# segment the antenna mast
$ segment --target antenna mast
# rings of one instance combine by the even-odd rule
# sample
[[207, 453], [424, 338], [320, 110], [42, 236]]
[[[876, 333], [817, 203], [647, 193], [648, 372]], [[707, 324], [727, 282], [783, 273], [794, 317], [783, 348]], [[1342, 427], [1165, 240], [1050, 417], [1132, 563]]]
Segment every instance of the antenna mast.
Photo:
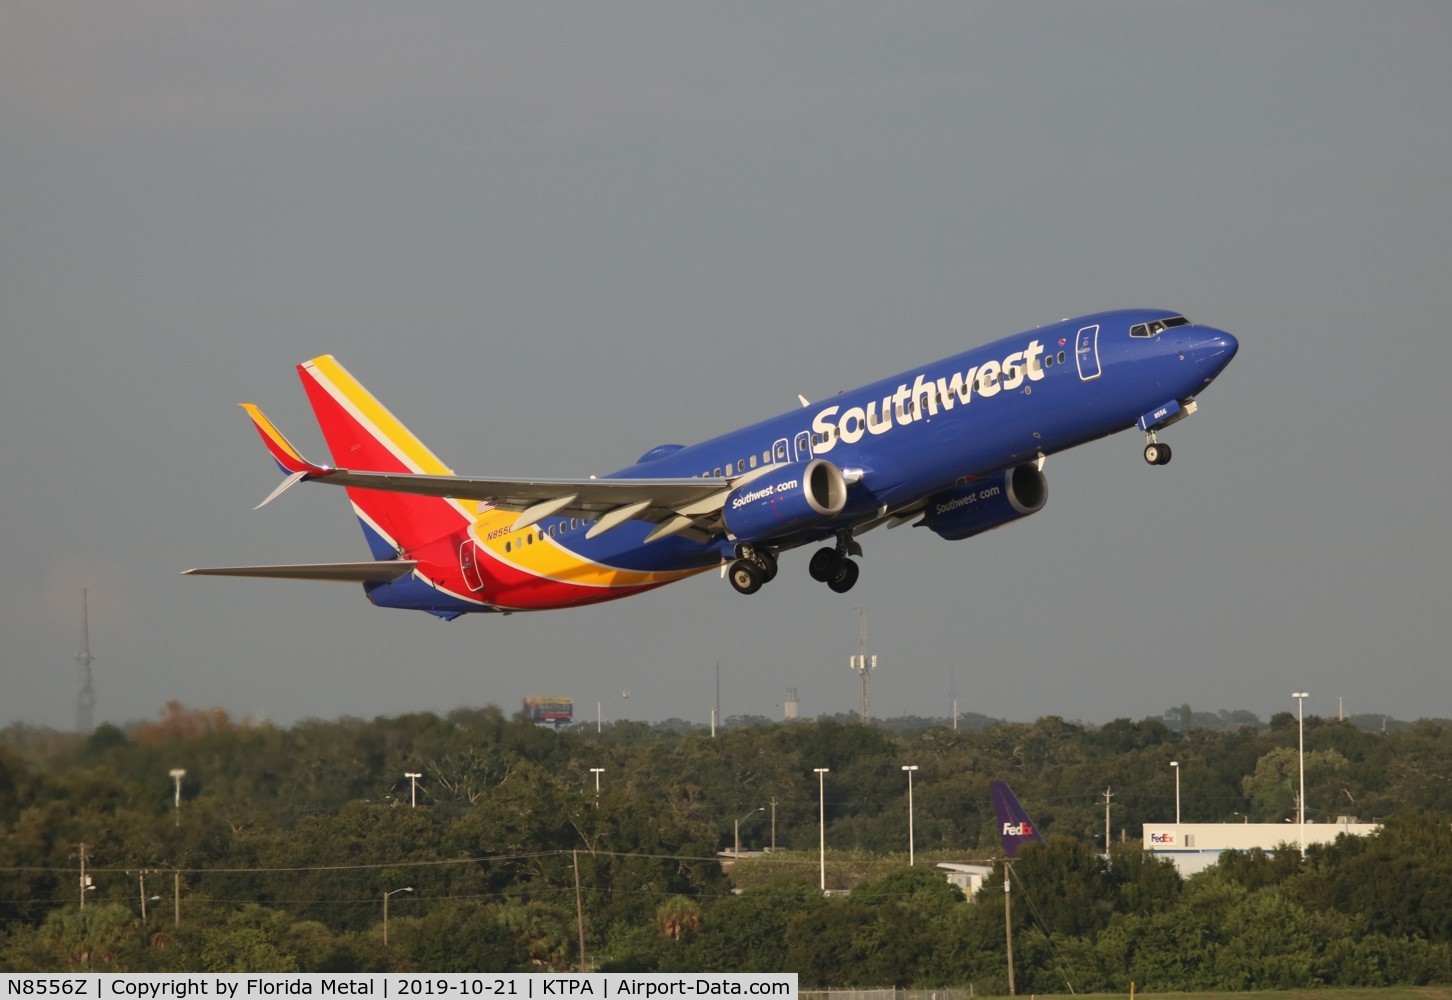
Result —
[[93, 729], [93, 710], [95, 702], [92, 680], [91, 665], [94, 659], [90, 651], [89, 643], [87, 589], [82, 588], [82, 617], [79, 654], [74, 658], [80, 666], [80, 675], [76, 703], [76, 723], [78, 732], [89, 734]]
[[870, 672], [877, 668], [877, 658], [875, 654], [869, 658], [866, 652], [867, 629], [866, 608], [857, 608], [859, 619], [859, 655], [852, 657], [852, 669], [860, 675], [859, 714], [861, 722], [865, 724], [871, 722], [871, 713], [869, 680]]

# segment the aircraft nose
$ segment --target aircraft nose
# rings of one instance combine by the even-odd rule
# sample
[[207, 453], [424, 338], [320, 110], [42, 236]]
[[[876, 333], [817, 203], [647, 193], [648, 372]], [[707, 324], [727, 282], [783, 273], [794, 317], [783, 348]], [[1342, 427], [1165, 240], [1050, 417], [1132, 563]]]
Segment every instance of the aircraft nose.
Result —
[[1237, 353], [1239, 345], [1237, 339], [1229, 333], [1215, 328], [1201, 327], [1192, 342], [1190, 350], [1198, 366], [1205, 370], [1208, 375], [1217, 374], [1227, 366]]

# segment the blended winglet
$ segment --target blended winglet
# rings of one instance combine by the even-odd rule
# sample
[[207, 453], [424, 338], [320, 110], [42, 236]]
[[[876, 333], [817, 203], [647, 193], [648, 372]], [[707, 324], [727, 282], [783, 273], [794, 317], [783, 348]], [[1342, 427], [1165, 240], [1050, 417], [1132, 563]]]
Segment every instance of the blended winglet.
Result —
[[248, 415], [269, 453], [285, 474], [307, 474], [325, 471], [320, 467], [316, 466], [306, 460], [298, 450], [259, 408], [253, 403], [241, 403], [240, 405]]

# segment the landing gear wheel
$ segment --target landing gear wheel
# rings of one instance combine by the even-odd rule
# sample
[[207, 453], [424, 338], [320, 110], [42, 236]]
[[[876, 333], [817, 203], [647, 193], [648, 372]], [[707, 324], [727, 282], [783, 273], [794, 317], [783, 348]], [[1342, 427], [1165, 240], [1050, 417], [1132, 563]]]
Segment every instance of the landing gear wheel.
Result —
[[740, 593], [747, 595], [756, 593], [762, 586], [765, 581], [765, 575], [761, 567], [755, 563], [745, 559], [740, 559], [731, 564], [728, 575], [732, 586]]
[[1165, 465], [1170, 462], [1172, 454], [1171, 448], [1166, 444], [1151, 442], [1144, 447], [1144, 460], [1151, 465]]
[[816, 551], [809, 562], [809, 575], [818, 582], [828, 582], [836, 572], [838, 565], [841, 558], [834, 548], [823, 548]]
[[769, 583], [776, 577], [778, 570], [778, 561], [773, 554], [763, 550], [758, 552], [759, 567], [762, 572], [762, 583]]
[[859, 577], [860, 569], [857, 563], [851, 559], [842, 557], [836, 571], [826, 582], [832, 591], [838, 593], [846, 593], [852, 589]]

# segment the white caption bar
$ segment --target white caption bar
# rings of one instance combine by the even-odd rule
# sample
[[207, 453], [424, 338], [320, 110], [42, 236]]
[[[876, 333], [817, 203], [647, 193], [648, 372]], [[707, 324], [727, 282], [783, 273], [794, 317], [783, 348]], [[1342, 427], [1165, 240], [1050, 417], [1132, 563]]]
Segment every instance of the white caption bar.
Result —
[[770, 974], [550, 973], [456, 974], [214, 974], [192, 973], [162, 974], [0, 974], [0, 998], [93, 998], [97, 1000], [187, 1000], [198, 997], [245, 1000], [302, 996], [366, 996], [389, 1000], [423, 998], [507, 998], [521, 1000], [558, 997], [573, 1000], [738, 997], [798, 998], [798, 976], [794, 973]]

